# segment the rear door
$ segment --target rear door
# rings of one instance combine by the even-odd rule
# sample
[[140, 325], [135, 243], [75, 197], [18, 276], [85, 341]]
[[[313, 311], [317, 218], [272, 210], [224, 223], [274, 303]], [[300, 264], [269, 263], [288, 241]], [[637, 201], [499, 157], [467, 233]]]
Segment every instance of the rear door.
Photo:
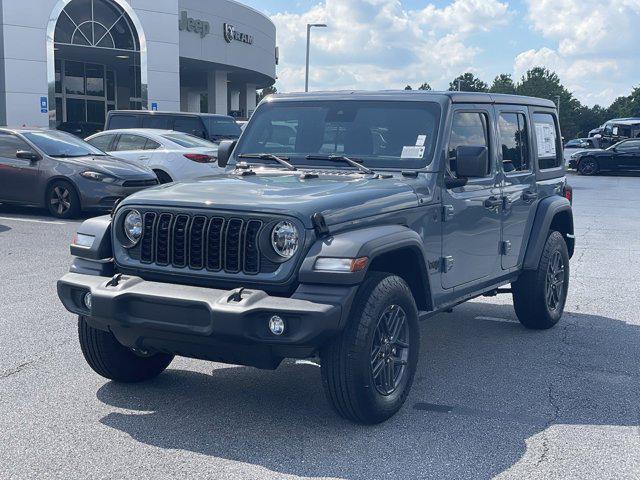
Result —
[[524, 238], [526, 228], [533, 214], [538, 195], [532, 163], [531, 136], [527, 107], [515, 106], [497, 105], [496, 109], [498, 144], [498, 161], [502, 178], [503, 200], [501, 254], [501, 264], [503, 269], [509, 269], [518, 265], [525, 243]]
[[0, 133], [0, 200], [33, 204], [41, 202], [45, 195], [43, 191], [39, 191], [39, 161], [35, 161], [17, 158], [16, 153], [21, 150], [34, 152], [34, 150], [23, 140], [16, 135], [9, 133]]
[[618, 145], [614, 156], [615, 160], [614, 162], [618, 168], [626, 170], [640, 170], [640, 140], [627, 140]]
[[492, 279], [501, 270], [498, 251], [501, 232], [501, 212], [502, 206], [501, 191], [495, 164], [495, 138], [493, 134], [493, 107], [489, 105], [458, 105], [453, 108], [448, 149], [447, 176], [456, 178], [456, 147], [461, 146], [486, 146], [489, 150], [490, 165], [485, 178], [471, 178], [465, 186], [452, 188], [443, 190], [443, 260], [442, 287], [450, 288], [476, 281]]

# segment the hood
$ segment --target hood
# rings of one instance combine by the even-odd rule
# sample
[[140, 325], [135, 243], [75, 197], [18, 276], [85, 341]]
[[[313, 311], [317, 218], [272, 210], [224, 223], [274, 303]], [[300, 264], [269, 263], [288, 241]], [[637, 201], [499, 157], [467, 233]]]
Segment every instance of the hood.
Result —
[[589, 156], [596, 155], [609, 154], [608, 150], [597, 148], [599, 149], [584, 149], [576, 151], [573, 155], [580, 155], [578, 156], [589, 155]]
[[56, 161], [62, 161], [76, 165], [85, 168], [114, 176], [125, 180], [138, 179], [143, 179], [156, 178], [155, 173], [146, 167], [138, 165], [133, 162], [110, 156], [85, 156], [87, 157], [67, 158], [55, 158]]
[[203, 178], [194, 181], [169, 184], [141, 191], [128, 197], [121, 204], [169, 206], [294, 215], [302, 221], [307, 228], [311, 228], [311, 215], [317, 212], [323, 213], [328, 226], [369, 216], [417, 206], [418, 198], [413, 188], [399, 177], [383, 178], [364, 177], [359, 175], [322, 174], [315, 178], [302, 179], [299, 173], [277, 172], [273, 173], [242, 176], [231, 174]]

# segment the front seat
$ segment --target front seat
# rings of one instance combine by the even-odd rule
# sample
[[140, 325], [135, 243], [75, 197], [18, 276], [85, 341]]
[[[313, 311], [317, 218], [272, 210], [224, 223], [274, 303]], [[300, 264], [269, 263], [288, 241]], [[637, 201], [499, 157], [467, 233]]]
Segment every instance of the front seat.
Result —
[[372, 155], [374, 146], [371, 131], [367, 126], [360, 124], [359, 125], [355, 125], [346, 132], [344, 147], [345, 155]]

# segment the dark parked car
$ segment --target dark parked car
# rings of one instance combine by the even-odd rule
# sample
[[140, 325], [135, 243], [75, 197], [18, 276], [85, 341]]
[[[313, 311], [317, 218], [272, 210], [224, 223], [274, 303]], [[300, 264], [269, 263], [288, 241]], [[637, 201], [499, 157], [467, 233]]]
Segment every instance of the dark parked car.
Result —
[[80, 138], [85, 138], [101, 131], [105, 125], [92, 123], [83, 122], [62, 122], [57, 128], [57, 130], [63, 131], [74, 135]]
[[51, 215], [61, 218], [73, 217], [83, 210], [110, 210], [115, 202], [141, 189], [158, 183], [156, 175], [149, 169], [110, 156], [71, 134], [63, 132], [22, 128], [18, 129], [1, 128], [0, 133], [0, 202], [49, 208]]
[[640, 139], [629, 139], [620, 142], [606, 149], [597, 149], [577, 152], [571, 156], [569, 166], [584, 175], [593, 175], [603, 172], [628, 171], [640, 171]]
[[580, 151], [593, 149], [600, 148], [599, 138], [579, 138], [577, 139], [572, 139], [565, 143], [563, 152], [563, 156], [566, 166], [569, 166], [571, 155]]
[[115, 110], [108, 113], [105, 126], [105, 130], [137, 128], [148, 128], [166, 130], [173, 130], [197, 136], [217, 143], [223, 140], [229, 139], [234, 140], [238, 139], [242, 130], [233, 117], [222, 115], [198, 113], [165, 112], [132, 110], [134, 111]]
[[119, 204], [113, 215], [87, 221], [78, 229], [85, 243], [70, 247], [76, 258], [71, 271], [58, 282], [58, 295], [67, 309], [79, 316], [79, 339], [86, 361], [100, 375], [121, 382], [139, 382], [156, 376], [166, 369], [175, 355], [274, 369], [286, 358], [320, 357], [322, 379], [327, 397], [338, 413], [351, 420], [366, 423], [382, 422], [398, 411], [409, 394], [419, 357], [420, 337], [418, 322], [474, 297], [511, 292], [517, 317], [527, 329], [550, 329], [561, 319], [567, 295], [570, 259], [574, 250], [571, 190], [566, 183], [557, 113], [551, 101], [526, 97], [450, 92], [402, 92], [351, 92], [276, 96], [258, 106], [239, 142], [221, 142], [218, 162], [232, 165], [227, 175], [169, 185], [132, 195]]

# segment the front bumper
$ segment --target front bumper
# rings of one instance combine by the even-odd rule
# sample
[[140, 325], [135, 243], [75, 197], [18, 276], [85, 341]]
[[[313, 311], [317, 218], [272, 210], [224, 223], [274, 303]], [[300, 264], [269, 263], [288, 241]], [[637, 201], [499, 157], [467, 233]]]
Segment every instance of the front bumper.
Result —
[[[264, 368], [275, 368], [285, 357], [304, 358], [310, 356], [325, 342], [341, 330], [357, 287], [317, 287], [301, 285], [291, 298], [273, 297], [260, 290], [244, 290], [240, 301], [234, 300], [233, 291], [146, 281], [136, 276], [122, 276], [118, 284], [113, 286], [108, 277], [69, 273], [57, 282], [58, 296], [69, 311], [85, 317], [93, 327], [112, 332], [122, 345], [142, 350], [156, 351], [222, 362], [249, 365]], [[273, 335], [268, 328], [269, 318], [276, 313], [285, 320], [285, 332], [280, 336]], [[83, 298], [90, 291], [92, 298], [91, 310], [84, 307]]]
[[578, 159], [573, 159], [573, 158], [569, 160], [569, 168], [573, 169], [577, 169], [577, 167]]
[[117, 201], [125, 198], [132, 194], [149, 187], [150, 186], [136, 186], [130, 187], [82, 179], [78, 184], [82, 209], [85, 210], [92, 210], [103, 211], [110, 210]]

